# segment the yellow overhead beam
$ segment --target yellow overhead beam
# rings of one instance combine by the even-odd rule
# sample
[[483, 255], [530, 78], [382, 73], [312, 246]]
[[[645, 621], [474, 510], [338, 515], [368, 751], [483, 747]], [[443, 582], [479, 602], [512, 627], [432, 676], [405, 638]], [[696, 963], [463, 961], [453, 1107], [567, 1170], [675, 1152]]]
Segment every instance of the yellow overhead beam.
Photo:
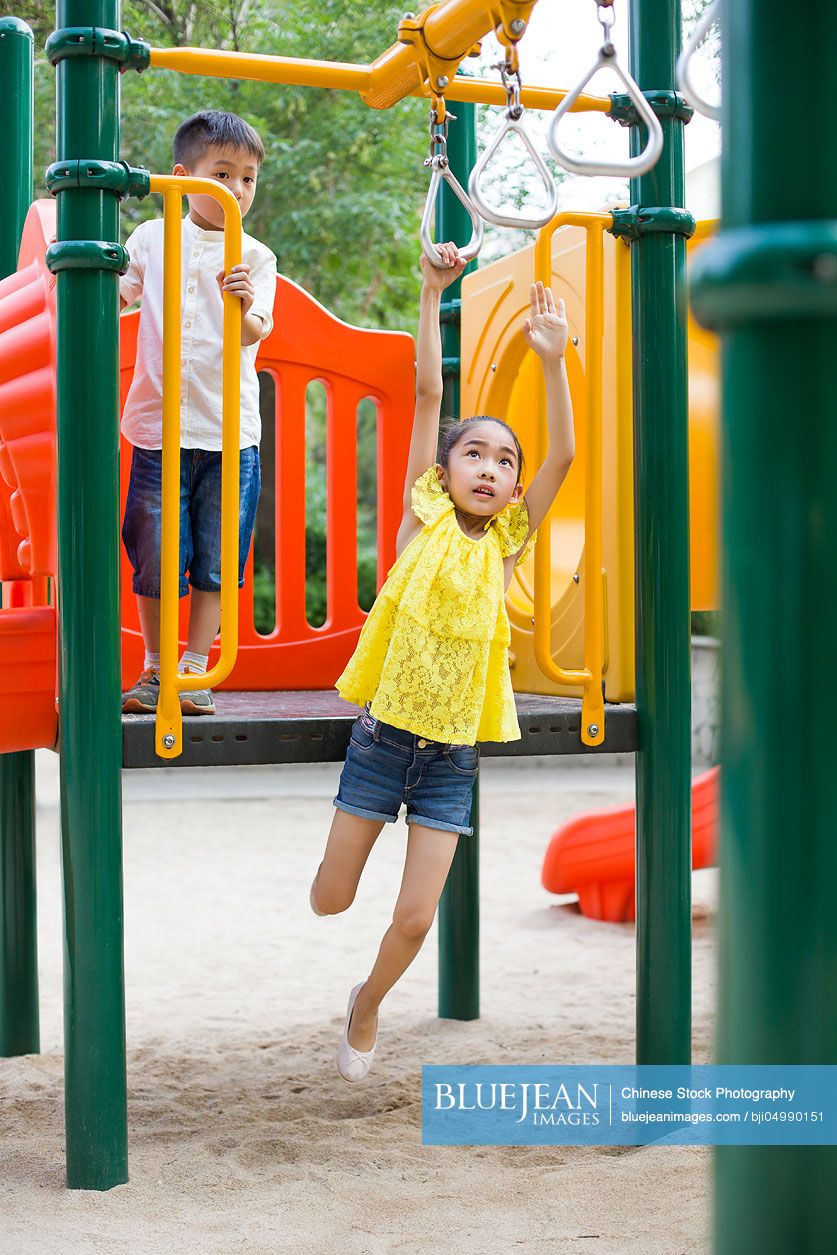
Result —
[[[482, 79], [459, 76], [453, 79], [445, 91], [447, 100], [506, 106], [507, 95], [502, 83]], [[523, 85], [521, 92], [521, 102], [528, 108], [553, 111], [572, 90]], [[570, 112], [596, 111], [606, 113], [611, 107], [611, 96], [598, 96], [583, 92], [572, 105]], [[413, 95], [424, 95], [418, 89]]]
[[[358, 64], [314, 61], [266, 55], [207, 49], [175, 47], [151, 50], [150, 66], [182, 73], [211, 77], [355, 91], [373, 108], [389, 107], [365, 98], [370, 89], [371, 66]], [[506, 93], [501, 83], [477, 78], [458, 76], [453, 78], [444, 93], [448, 100], [498, 105], [506, 105]], [[520, 96], [526, 108], [553, 110], [566, 96], [569, 90], [524, 85]], [[582, 94], [573, 106], [572, 112], [591, 111], [608, 112], [611, 97]], [[424, 97], [430, 95], [419, 83], [416, 75], [413, 88], [405, 95]]]
[[[439, 95], [451, 100], [504, 106], [508, 98], [501, 83], [457, 75], [457, 68], [484, 36], [493, 31], [505, 46], [515, 46], [525, 32], [535, 0], [442, 0], [417, 17], [403, 19], [398, 28], [399, 40], [371, 65], [311, 60], [211, 49], [181, 48], [151, 49], [150, 66], [196, 75], [355, 91], [370, 108], [386, 109], [407, 96], [429, 97]], [[526, 107], [553, 111], [569, 92], [555, 88], [523, 86], [521, 100]], [[611, 98], [583, 93], [573, 105], [573, 111], [609, 111]]]
[[332, 62], [326, 62], [230, 51], [183, 47], [172, 47], [163, 49], [151, 48], [149, 65], [182, 73], [211, 77], [340, 89], [362, 92], [369, 86], [369, 66]]

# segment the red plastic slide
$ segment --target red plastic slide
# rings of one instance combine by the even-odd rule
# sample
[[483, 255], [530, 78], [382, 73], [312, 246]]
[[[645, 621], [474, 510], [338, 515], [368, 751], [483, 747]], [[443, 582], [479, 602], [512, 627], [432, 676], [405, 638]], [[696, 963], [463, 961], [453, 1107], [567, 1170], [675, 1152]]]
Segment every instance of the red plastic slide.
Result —
[[[630, 806], [593, 812], [577, 817], [556, 830], [546, 851], [541, 876], [543, 887], [556, 894], [578, 894], [580, 911], [588, 917], [611, 922], [626, 922], [635, 920], [635, 807]], [[714, 865], [716, 861], [718, 809], [719, 768], [714, 768], [695, 778], [692, 788], [692, 866], [696, 869]]]
[[31, 207], [23, 233], [17, 272], [0, 282], [0, 579], [3, 588], [0, 616], [0, 753], [53, 746], [57, 738], [56, 687], [56, 611], [48, 602], [49, 578], [56, 570], [55, 479], [55, 282], [46, 267], [43, 252], [53, 233], [54, 203], [40, 200]]

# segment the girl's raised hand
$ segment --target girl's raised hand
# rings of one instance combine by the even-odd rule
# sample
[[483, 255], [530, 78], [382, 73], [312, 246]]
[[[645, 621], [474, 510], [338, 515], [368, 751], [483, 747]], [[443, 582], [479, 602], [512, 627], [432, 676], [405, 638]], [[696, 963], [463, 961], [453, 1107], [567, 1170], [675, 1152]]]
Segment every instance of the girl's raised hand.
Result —
[[525, 339], [530, 348], [544, 360], [558, 360], [564, 356], [568, 338], [568, 323], [566, 317], [564, 299], [559, 299], [556, 306], [551, 290], [539, 281], [530, 287], [530, 315], [524, 321], [522, 330]]
[[422, 252], [420, 259], [420, 263], [423, 275], [423, 281], [426, 288], [439, 291], [443, 290], [461, 276], [467, 263], [459, 255], [457, 247], [454, 243], [441, 243], [436, 245], [437, 250], [447, 264], [445, 269], [435, 267]]

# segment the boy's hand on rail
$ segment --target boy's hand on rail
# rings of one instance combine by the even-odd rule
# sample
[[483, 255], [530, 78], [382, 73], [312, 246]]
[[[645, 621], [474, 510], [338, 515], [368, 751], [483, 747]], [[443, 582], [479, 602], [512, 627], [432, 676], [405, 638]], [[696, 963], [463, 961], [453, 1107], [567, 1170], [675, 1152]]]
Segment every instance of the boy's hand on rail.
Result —
[[255, 293], [250, 274], [250, 266], [242, 263], [232, 267], [231, 271], [226, 277], [223, 270], [219, 272], [216, 277], [221, 293], [228, 292], [240, 298], [242, 318], [245, 318], [254, 302]]
[[522, 331], [527, 344], [545, 363], [549, 361], [559, 361], [564, 355], [568, 338], [568, 326], [563, 299], [559, 299], [556, 305], [550, 288], [546, 287], [540, 281], [530, 287], [530, 315], [524, 321]]
[[452, 243], [442, 243], [436, 245], [437, 250], [447, 264], [447, 269], [436, 268], [422, 253], [420, 260], [425, 288], [441, 292], [462, 275], [467, 262], [459, 256], [457, 246]]

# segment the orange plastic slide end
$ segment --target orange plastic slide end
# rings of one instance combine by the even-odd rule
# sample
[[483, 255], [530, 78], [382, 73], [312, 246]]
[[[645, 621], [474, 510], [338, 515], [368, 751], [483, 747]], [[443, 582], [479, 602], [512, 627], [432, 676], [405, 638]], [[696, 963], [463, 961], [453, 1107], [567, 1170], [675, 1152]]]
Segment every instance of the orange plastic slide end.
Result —
[[[635, 808], [631, 806], [593, 812], [570, 820], [555, 832], [546, 851], [541, 876], [542, 887], [555, 894], [577, 894], [581, 912], [588, 917], [609, 922], [629, 922], [635, 920]], [[695, 778], [692, 788], [692, 865], [695, 869], [715, 865], [716, 855], [720, 769], [716, 767]]]

